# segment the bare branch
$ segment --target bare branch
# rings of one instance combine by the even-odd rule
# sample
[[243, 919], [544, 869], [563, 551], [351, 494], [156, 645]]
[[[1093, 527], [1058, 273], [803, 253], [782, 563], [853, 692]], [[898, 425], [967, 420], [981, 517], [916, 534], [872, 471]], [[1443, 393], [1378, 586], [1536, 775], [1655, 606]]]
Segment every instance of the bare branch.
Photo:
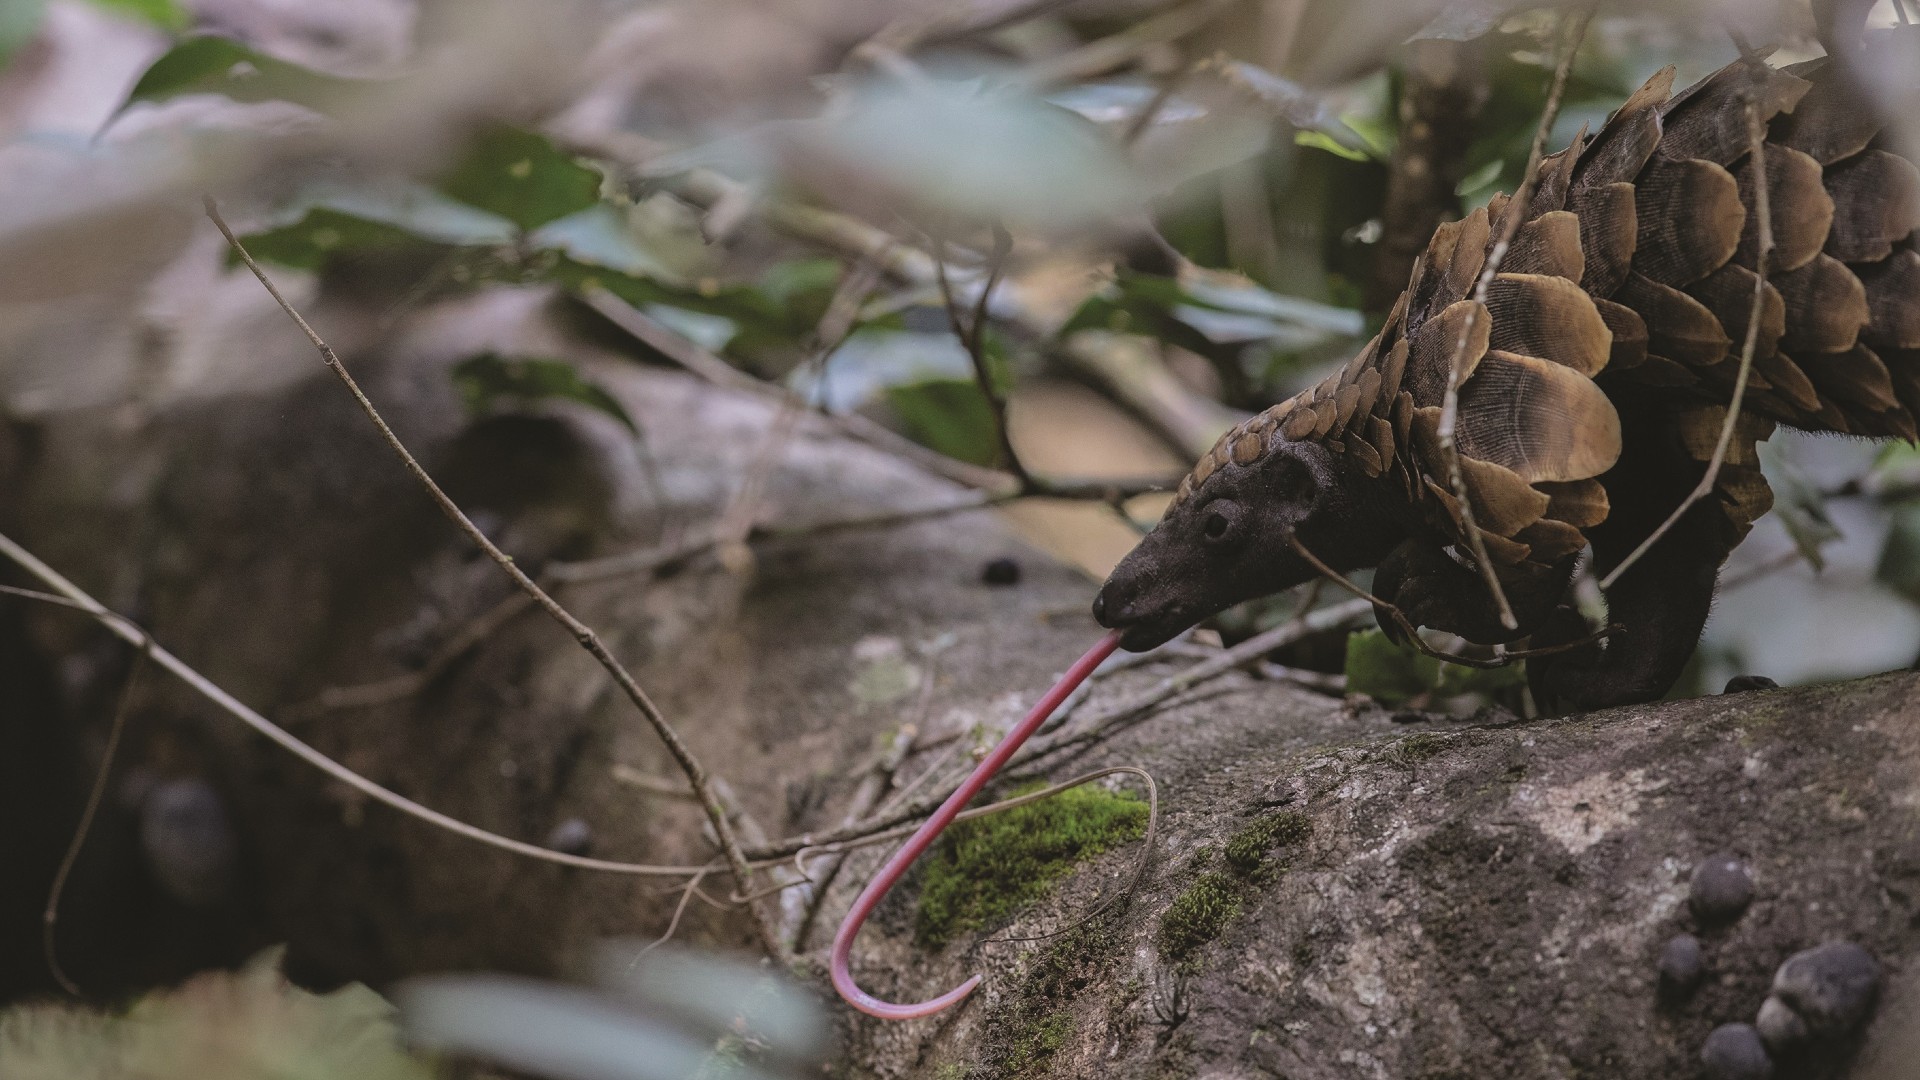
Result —
[[[100, 764], [76, 829], [55, 873], [43, 911], [42, 924], [44, 958], [50, 973], [63, 990], [77, 998], [85, 995], [59, 962], [56, 940], [56, 931], [60, 902], [70, 876], [84, 846], [103, 799], [112, 768], [131, 709], [139, 678], [150, 659], [153, 646], [151, 638], [141, 632], [135, 654], [114, 710]], [[63, 598], [41, 594], [38, 598], [60, 603]], [[33, 595], [27, 591], [8, 589], [14, 595]]]
[[[751, 874], [725, 810], [713, 792], [708, 773], [637, 681], [603, 644], [596, 633], [557, 602], [474, 525], [409, 452], [330, 347], [283, 296], [224, 221], [211, 197], [204, 200], [205, 210], [231, 248], [318, 351], [324, 363], [341, 380], [389, 446], [449, 520], [505, 572], [509, 578], [596, 659], [645, 718], [698, 793], [740, 892], [751, 891]], [[755, 908], [752, 920], [769, 955], [779, 956], [777, 936], [771, 926]]]
[[1562, 101], [1573, 61], [1593, 16], [1593, 7], [1571, 17], [1549, 93], [1533, 138], [1523, 178], [1503, 218], [1501, 230], [1488, 255], [1473, 292], [1474, 306], [1465, 320], [1451, 360], [1437, 434], [1450, 485], [1460, 508], [1462, 527], [1477, 568], [1490, 593], [1502, 623], [1509, 631], [1519, 627], [1490, 559], [1474, 518], [1455, 440], [1459, 390], [1467, 358], [1467, 347], [1485, 305], [1490, 287], [1533, 198], [1545, 146]]
[[[640, 876], [684, 876], [701, 870], [699, 866], [666, 866], [616, 862], [561, 853], [495, 834], [442, 814], [379, 785], [319, 752], [244, 704], [157, 643], [148, 650], [152, 662], [178, 678], [217, 707], [338, 782], [403, 813], [460, 836], [522, 856], [569, 867]], [[0, 552], [55, 592], [67, 605], [90, 615], [127, 643], [144, 647], [150, 638], [140, 626], [107, 608], [7, 536], [0, 533]], [[21, 590], [4, 590], [17, 595]]]

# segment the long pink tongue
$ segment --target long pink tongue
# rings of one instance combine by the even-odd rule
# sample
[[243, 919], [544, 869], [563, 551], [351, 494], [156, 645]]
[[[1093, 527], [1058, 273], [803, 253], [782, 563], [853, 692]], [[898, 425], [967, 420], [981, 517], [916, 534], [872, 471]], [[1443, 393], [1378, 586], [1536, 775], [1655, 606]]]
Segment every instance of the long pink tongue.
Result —
[[984, 759], [928, 820], [898, 849], [855, 900], [833, 941], [830, 966], [832, 981], [839, 994], [857, 1010], [885, 1019], [910, 1019], [934, 1014], [964, 999], [982, 980], [977, 974], [943, 995], [917, 1004], [898, 1004], [881, 1001], [857, 987], [849, 968], [849, 957], [855, 938], [870, 914], [908, 869], [1056, 709], [1120, 644], [1120, 631], [1112, 631], [1080, 658]]

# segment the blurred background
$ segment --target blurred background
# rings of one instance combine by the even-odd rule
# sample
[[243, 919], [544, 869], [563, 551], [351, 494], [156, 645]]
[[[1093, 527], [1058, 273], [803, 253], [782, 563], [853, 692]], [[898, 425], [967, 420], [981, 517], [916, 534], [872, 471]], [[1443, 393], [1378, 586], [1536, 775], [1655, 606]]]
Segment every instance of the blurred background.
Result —
[[[267, 399], [315, 373], [316, 360], [201, 212], [207, 194], [272, 276], [350, 362], [399, 340], [534, 309], [580, 349], [473, 347], [432, 366], [472, 435], [448, 484], [483, 506], [553, 505], [551, 512], [481, 517], [507, 548], [561, 561], [702, 535], [697, 481], [615, 390], [619, 365], [682, 370], [778, 406], [728, 465], [720, 547], [748, 560], [750, 538], [871, 515], [784, 485], [776, 468], [795, 414], [810, 412], [946, 482], [904, 511], [920, 517], [990, 503], [1022, 537], [1084, 574], [1086, 596], [1164, 506], [1167, 491], [1227, 426], [1316, 382], [1375, 332], [1433, 229], [1517, 185], [1555, 62], [1563, 10], [1494, 0], [493, 0], [0, 0], [0, 524], [34, 533], [53, 562], [86, 548], [108, 603], [140, 615], [143, 585], [100, 560], [102, 522], [142, 498], [147, 478], [206, 447], [170, 444], [156, 420]], [[1801, 684], [1905, 667], [1920, 659], [1920, 451], [1781, 431], [1765, 448], [1777, 505], [1733, 559], [1694, 669], [1675, 694], [1709, 693], [1740, 672]], [[1558, 149], [1667, 63], [1684, 86], [1737, 56], [1728, 28], [1777, 47], [1776, 64], [1818, 55], [1812, 11], [1794, 0], [1605, 3], [1581, 42], [1549, 149]], [[1418, 708], [1526, 707], [1514, 679], [1447, 683], [1406, 656], [1351, 665], [1343, 626], [1274, 657], [1332, 687]], [[555, 409], [601, 440], [591, 476], [526, 466], [550, 431], [515, 420]], [[1343, 598], [1329, 589], [1247, 605], [1199, 632], [1214, 647]], [[49, 472], [44, 451], [75, 416], [102, 452], [76, 471]], [[549, 489], [598, 483], [618, 489], [586, 520]], [[80, 656], [54, 675], [97, 696], [104, 668]], [[1879, 0], [1870, 25], [1914, 19], [1904, 0]], [[29, 675], [0, 669], [0, 693], [27, 702]], [[229, 432], [220, 454], [249, 454], [244, 432]], [[44, 896], [8, 900], [31, 922]], [[14, 732], [15, 763], [30, 760], [30, 739]], [[385, 639], [424, 652], [405, 627]], [[12, 610], [0, 633], [26, 634]]]

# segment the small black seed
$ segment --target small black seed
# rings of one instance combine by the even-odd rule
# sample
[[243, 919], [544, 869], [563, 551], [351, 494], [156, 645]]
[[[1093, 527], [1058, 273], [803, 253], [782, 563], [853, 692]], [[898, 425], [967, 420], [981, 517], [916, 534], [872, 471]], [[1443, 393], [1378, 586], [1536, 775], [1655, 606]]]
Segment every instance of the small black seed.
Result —
[[1810, 1034], [1816, 1037], [1834, 1037], [1847, 1035], [1867, 1019], [1876, 1000], [1881, 980], [1881, 967], [1865, 949], [1849, 942], [1831, 942], [1794, 954], [1777, 970], [1773, 983], [1773, 994], [1803, 1019]]
[[593, 840], [592, 827], [580, 817], [564, 819], [549, 832], [544, 845], [551, 850], [571, 855], [584, 855], [591, 849]]
[[1702, 950], [1699, 940], [1690, 934], [1680, 934], [1669, 940], [1662, 949], [1658, 965], [1661, 993], [1672, 1000], [1688, 997], [1700, 984], [1705, 974]]
[[1695, 867], [1691, 880], [1689, 905], [1695, 917], [1708, 926], [1731, 923], [1742, 914], [1753, 898], [1754, 886], [1750, 870], [1740, 858], [1732, 854], [1718, 853], [1703, 860]]
[[1778, 688], [1779, 684], [1774, 680], [1768, 677], [1760, 675], [1739, 675], [1731, 678], [1726, 685], [1723, 692], [1727, 694], [1732, 694], [1758, 690]]
[[982, 566], [981, 577], [982, 582], [991, 586], [1009, 586], [1017, 584], [1021, 577], [1020, 564], [1010, 557], [998, 557], [988, 561]]
[[1714, 1080], [1769, 1080], [1773, 1074], [1773, 1065], [1759, 1034], [1753, 1026], [1742, 1023], [1723, 1024], [1711, 1032], [1702, 1047], [1700, 1057], [1707, 1075]]

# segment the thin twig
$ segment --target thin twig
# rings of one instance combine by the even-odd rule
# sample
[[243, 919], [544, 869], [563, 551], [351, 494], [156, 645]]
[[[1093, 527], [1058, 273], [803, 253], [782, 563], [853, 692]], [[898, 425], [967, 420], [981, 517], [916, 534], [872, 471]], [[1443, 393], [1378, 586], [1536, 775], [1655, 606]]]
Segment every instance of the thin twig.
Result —
[[1472, 295], [1474, 306], [1469, 310], [1451, 358], [1437, 437], [1450, 485], [1460, 508], [1462, 530], [1479, 572], [1493, 600], [1502, 625], [1511, 631], [1519, 627], [1475, 521], [1455, 439], [1459, 391], [1468, 357], [1468, 344], [1485, 307], [1490, 287], [1531, 204], [1546, 143], [1559, 111], [1573, 62], [1593, 15], [1593, 7], [1576, 14], [1563, 36], [1564, 45], [1530, 149], [1522, 181], [1502, 217], [1500, 232], [1489, 252]]
[[1756, 179], [1754, 186], [1758, 243], [1755, 258], [1755, 286], [1733, 390], [1712, 455], [1699, 482], [1667, 518], [1600, 581], [1601, 590], [1606, 591], [1654, 545], [1671, 530], [1693, 505], [1713, 491], [1739, 419], [1756, 349], [1767, 284], [1768, 260], [1774, 241], [1771, 229], [1769, 186], [1764, 163], [1765, 132], [1756, 103], [1750, 96], [1746, 103], [1752, 174]]
[[[523, 856], [568, 867], [640, 876], [683, 876], [700, 870], [698, 866], [666, 866], [618, 862], [561, 853], [492, 833], [433, 810], [396, 793], [338, 763], [271, 722], [155, 642], [150, 648], [151, 661], [176, 677], [220, 709], [335, 780], [382, 804], [465, 838]], [[150, 637], [140, 626], [107, 608], [7, 536], [0, 533], [0, 552], [60, 595], [66, 605], [90, 615], [128, 643], [141, 647]]]
[[[782, 458], [807, 403], [799, 389], [789, 386], [784, 394], [768, 435], [759, 448], [732, 500], [722, 513], [715, 537], [721, 551], [746, 543], [753, 530], [767, 483]], [[858, 311], [879, 280], [877, 263], [863, 260], [840, 283], [815, 329], [806, 368], [816, 373], [822, 372], [831, 355], [846, 341], [857, 325]]]
[[[841, 820], [842, 826], [852, 826], [868, 815], [885, 795], [896, 773], [912, 752], [919, 733], [917, 725], [903, 725], [889, 740], [885, 750], [868, 770], [857, 787]], [[818, 916], [827, 894], [845, 861], [844, 852], [828, 854], [825, 864], [810, 872], [804, 870], [805, 853], [796, 853], [795, 864], [803, 866], [803, 874], [813, 882], [812, 890], [792, 932], [790, 947], [797, 952], [804, 949], [807, 937]], [[926, 685], [930, 688], [934, 682], [930, 677]]]
[[[80, 855], [103, 800], [117, 751], [130, 713], [139, 678], [151, 656], [152, 640], [143, 633], [116, 704], [100, 764], [76, 829], [56, 871], [43, 912], [42, 925], [44, 958], [50, 973], [63, 990], [73, 997], [84, 997], [83, 991], [70, 977], [58, 960], [56, 934], [59, 906], [67, 883]], [[35, 598], [60, 602], [64, 598], [42, 595]], [[28, 590], [9, 590], [14, 595], [32, 595]]]
[[1007, 402], [995, 382], [985, 347], [986, 315], [991, 294], [997, 285], [1011, 249], [1011, 238], [1004, 228], [996, 226], [993, 231], [994, 247], [988, 261], [987, 276], [973, 307], [971, 321], [963, 320], [961, 303], [949, 278], [947, 248], [944, 236], [937, 232], [931, 235], [937, 283], [952, 332], [970, 359], [976, 385], [988, 404], [994, 420], [1002, 464], [1014, 477], [1023, 493], [1034, 488], [1033, 481], [1013, 446], [1007, 415]]
[[[446, 516], [458, 528], [601, 664], [659, 737], [698, 794], [741, 893], [751, 890], [751, 874], [724, 809], [715, 796], [706, 770], [636, 680], [603, 644], [596, 633], [551, 597], [475, 526], [410, 453], [333, 351], [280, 292], [225, 222], [211, 196], [204, 200], [204, 209], [235, 253], [315, 347], [325, 364], [343, 383], [392, 450]], [[756, 908], [751, 919], [769, 955], [779, 956], [777, 934]]]

